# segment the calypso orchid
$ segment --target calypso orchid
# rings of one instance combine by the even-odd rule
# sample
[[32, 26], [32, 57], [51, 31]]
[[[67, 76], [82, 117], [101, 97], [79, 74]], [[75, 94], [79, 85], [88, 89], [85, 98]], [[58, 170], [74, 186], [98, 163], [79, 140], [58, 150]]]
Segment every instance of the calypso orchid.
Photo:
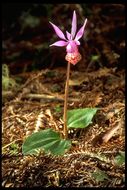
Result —
[[67, 54], [66, 54], [65, 58], [68, 62], [67, 67], [67, 77], [66, 81], [65, 90], [64, 113], [63, 117], [64, 123], [64, 127], [63, 131], [64, 137], [66, 140], [68, 136], [67, 121], [67, 102], [68, 98], [69, 84], [70, 66], [70, 64], [76, 65], [74, 64], [78, 63], [81, 59], [81, 55], [78, 50], [78, 46], [80, 45], [79, 39], [83, 36], [84, 31], [87, 21], [87, 19], [85, 19], [85, 21], [83, 25], [76, 34], [77, 28], [77, 20], [76, 13], [74, 10], [73, 14], [72, 23], [71, 32], [70, 34], [67, 30], [66, 33], [67, 39], [63, 33], [57, 26], [50, 22], [50, 23], [53, 27], [58, 37], [62, 39], [62, 40], [56, 42], [50, 45], [51, 46], [57, 46], [61, 47], [66, 46], [66, 50]]
[[66, 46], [66, 51], [67, 53], [65, 59], [69, 62], [75, 65], [77, 63], [81, 60], [81, 56], [78, 50], [78, 46], [80, 45], [79, 39], [83, 36], [85, 27], [87, 22], [87, 20], [86, 18], [82, 27], [81, 27], [77, 33], [76, 34], [77, 28], [77, 20], [76, 13], [74, 10], [73, 14], [72, 23], [71, 33], [70, 34], [67, 30], [66, 33], [67, 39], [61, 30], [55, 25], [53, 23], [49, 22], [53, 27], [58, 37], [62, 39], [62, 40], [56, 42], [50, 45], [51, 46], [57, 46], [61, 47]]

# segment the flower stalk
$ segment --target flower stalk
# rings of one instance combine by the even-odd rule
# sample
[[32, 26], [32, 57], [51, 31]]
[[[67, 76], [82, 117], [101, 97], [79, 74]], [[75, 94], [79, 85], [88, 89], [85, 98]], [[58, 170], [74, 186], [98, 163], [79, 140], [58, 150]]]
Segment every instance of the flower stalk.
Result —
[[70, 68], [70, 62], [68, 62], [67, 67], [67, 77], [65, 87], [65, 92], [64, 107], [64, 113], [63, 117], [64, 121], [64, 132], [63, 130], [64, 134], [65, 139], [69, 138], [68, 137], [67, 122], [67, 108], [68, 98], [69, 86], [69, 82]]

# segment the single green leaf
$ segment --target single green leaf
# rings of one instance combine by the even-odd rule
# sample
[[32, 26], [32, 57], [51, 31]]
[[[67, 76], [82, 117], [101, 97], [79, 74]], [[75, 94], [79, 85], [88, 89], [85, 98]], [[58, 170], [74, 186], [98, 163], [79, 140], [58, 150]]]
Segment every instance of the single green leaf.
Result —
[[91, 58], [92, 61], [98, 61], [100, 57], [99, 55], [92, 55]]
[[85, 108], [83, 109], [79, 109], [69, 110], [67, 113], [67, 124], [68, 128], [83, 128], [87, 127], [91, 122], [92, 124], [92, 119], [93, 117], [96, 113], [98, 109], [99, 108]]
[[43, 150], [46, 152], [49, 152], [55, 155], [60, 155], [65, 153], [71, 146], [71, 141], [69, 140], [61, 139], [59, 133], [54, 131], [51, 129], [47, 129], [45, 130], [44, 130], [34, 133], [26, 139], [22, 146], [22, 151], [24, 155], [33, 154], [37, 154], [38, 149]]
[[121, 165], [125, 163], [125, 152], [123, 152], [121, 151], [115, 158], [115, 162], [117, 165]]
[[106, 173], [100, 170], [98, 170], [92, 173], [92, 177], [94, 177], [96, 181], [101, 182], [103, 182], [106, 178], [106, 180], [109, 179], [109, 178]]

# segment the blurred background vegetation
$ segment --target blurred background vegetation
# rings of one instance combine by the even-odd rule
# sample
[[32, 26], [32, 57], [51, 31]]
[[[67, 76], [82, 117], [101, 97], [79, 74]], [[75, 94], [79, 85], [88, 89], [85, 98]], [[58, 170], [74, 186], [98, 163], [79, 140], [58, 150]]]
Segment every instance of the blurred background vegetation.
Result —
[[71, 69], [85, 71], [90, 63], [90, 70], [96, 70], [101, 67], [105, 66], [108, 67], [112, 67], [116, 66], [118, 69], [124, 67], [125, 41], [125, 8], [124, 4], [47, 4], [13, 3], [2, 3], [2, 60], [3, 64], [8, 66], [11, 74], [15, 74], [25, 72], [29, 72], [33, 71], [47, 68], [51, 69], [57, 67], [66, 67], [66, 62], [64, 58], [66, 53], [65, 48], [51, 47], [48, 46], [58, 39], [49, 23], [49, 20], [61, 28], [63, 32], [71, 30], [71, 22], [73, 10], [76, 10], [78, 22], [78, 28], [81, 27], [85, 19], [88, 18], [88, 21], [85, 33], [81, 41], [80, 51], [83, 57], [81, 61], [74, 67]]

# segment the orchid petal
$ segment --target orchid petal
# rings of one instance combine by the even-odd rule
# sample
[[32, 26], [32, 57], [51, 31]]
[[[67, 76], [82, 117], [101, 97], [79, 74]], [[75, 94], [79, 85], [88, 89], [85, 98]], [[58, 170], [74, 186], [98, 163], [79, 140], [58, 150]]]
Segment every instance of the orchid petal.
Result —
[[78, 52], [78, 48], [75, 42], [74, 41], [70, 41], [72, 42], [69, 42], [66, 48], [67, 53], [74, 53]]
[[66, 40], [65, 36], [61, 30], [54, 24], [51, 22], [49, 22], [53, 27], [58, 37], [60, 37], [62, 39]]
[[74, 10], [73, 14], [72, 23], [71, 34], [73, 39], [74, 37], [76, 32], [77, 26], [77, 21], [76, 12]]
[[71, 38], [71, 34], [67, 31], [66, 30], [67, 39], [70, 40]]
[[69, 43], [62, 40], [61, 40], [59, 41], [58, 41], [50, 45], [51, 46], [59, 46], [60, 47], [65, 46], [69, 45], [67, 44]]
[[77, 40], [75, 40], [76, 45], [80, 45], [80, 42]]
[[75, 39], [76, 41], [80, 39], [83, 35], [84, 31], [87, 21], [87, 19], [85, 19], [84, 25], [80, 28], [76, 35]]

